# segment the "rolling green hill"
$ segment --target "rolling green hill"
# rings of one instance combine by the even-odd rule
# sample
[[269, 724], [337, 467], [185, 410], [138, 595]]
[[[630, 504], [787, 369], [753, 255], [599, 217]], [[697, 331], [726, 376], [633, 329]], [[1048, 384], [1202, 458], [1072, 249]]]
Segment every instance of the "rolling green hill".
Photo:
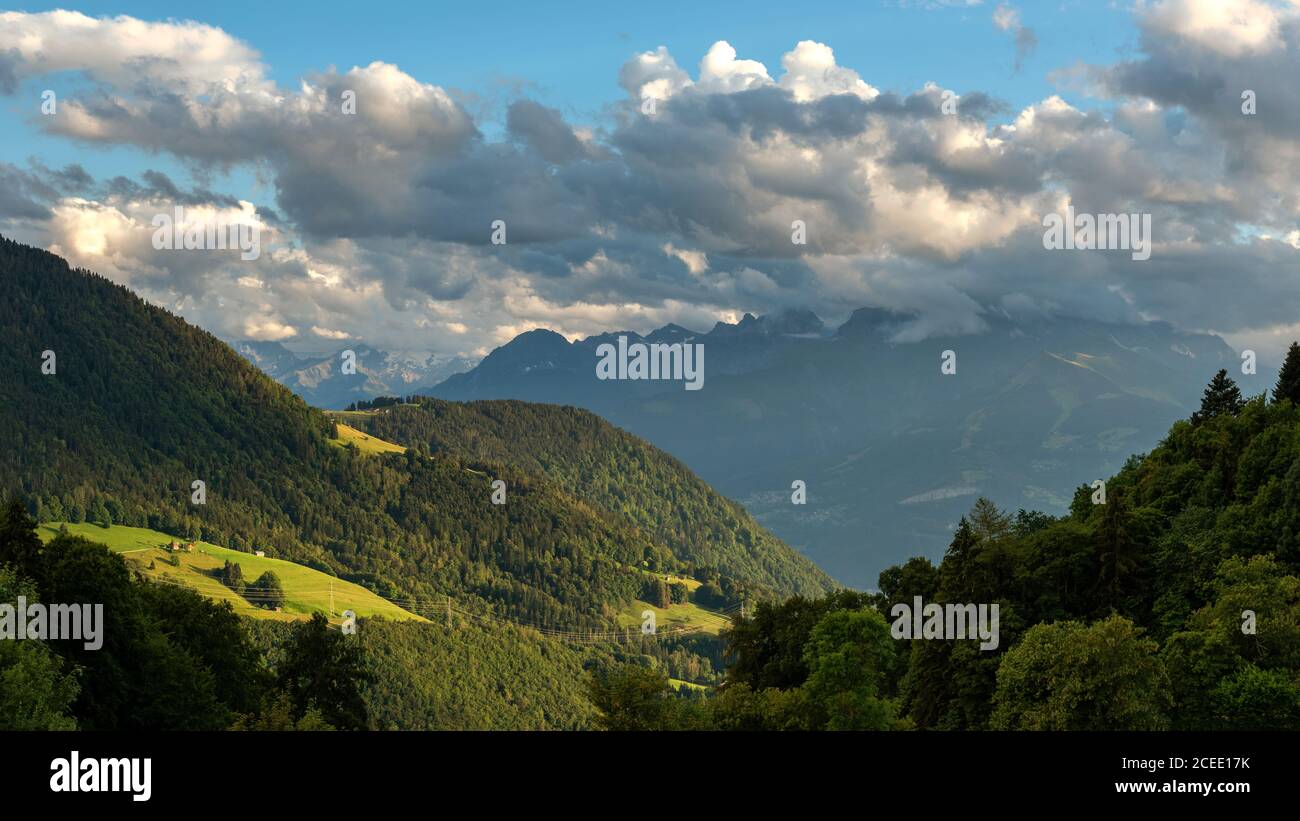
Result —
[[[229, 602], [239, 615], [265, 619], [300, 620], [316, 612], [324, 612], [334, 621], [340, 621], [343, 610], [351, 610], [359, 617], [381, 616], [393, 620], [423, 619], [377, 596], [367, 589], [316, 570], [286, 561], [232, 550], [201, 541], [195, 542], [193, 551], [173, 551], [168, 548], [175, 538], [154, 530], [117, 525], [108, 526], [56, 522], [41, 525], [38, 534], [46, 543], [57, 537], [62, 526], [70, 533], [104, 545], [124, 556], [131, 565], [150, 579], [191, 589], [211, 599]], [[286, 602], [280, 611], [271, 610], [237, 593], [217, 579], [215, 574], [227, 561], [241, 565], [244, 579], [250, 582], [269, 571], [274, 572], [282, 584], [286, 595]]]

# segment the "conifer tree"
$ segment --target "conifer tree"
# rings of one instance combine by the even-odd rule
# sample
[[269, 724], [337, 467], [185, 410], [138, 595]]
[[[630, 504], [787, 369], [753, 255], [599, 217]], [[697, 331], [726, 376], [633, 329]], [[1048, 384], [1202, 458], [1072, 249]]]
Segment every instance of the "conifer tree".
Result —
[[1300, 405], [1300, 343], [1293, 342], [1289, 349], [1283, 365], [1279, 373], [1278, 380], [1273, 392], [1273, 398], [1275, 402], [1289, 399], [1293, 404]]
[[1245, 407], [1245, 402], [1237, 385], [1227, 374], [1226, 369], [1221, 369], [1210, 382], [1204, 392], [1200, 410], [1193, 415], [1193, 421], [1198, 422], [1226, 414], [1236, 415]]
[[1127, 586], [1130, 574], [1135, 571], [1137, 563], [1133, 553], [1135, 546], [1129, 526], [1128, 515], [1121, 492], [1112, 492], [1103, 510], [1103, 514], [1096, 533], [1097, 551], [1100, 568], [1099, 580], [1105, 596], [1112, 607], [1116, 605]]
[[35, 564], [42, 547], [40, 539], [35, 534], [36, 524], [19, 496], [15, 494], [10, 498], [0, 519], [0, 564], [12, 564], [21, 572], [31, 576], [36, 573]]
[[961, 597], [961, 592], [968, 584], [971, 565], [979, 545], [979, 538], [967, 517], [963, 516], [960, 520], [944, 559], [940, 566], [940, 599], [954, 599]]

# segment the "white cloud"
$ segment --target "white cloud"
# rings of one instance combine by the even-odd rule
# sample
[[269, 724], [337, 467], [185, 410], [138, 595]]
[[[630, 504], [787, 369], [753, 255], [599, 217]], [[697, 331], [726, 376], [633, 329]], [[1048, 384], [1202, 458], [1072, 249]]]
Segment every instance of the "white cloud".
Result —
[[995, 8], [993, 15], [993, 22], [998, 29], [1004, 31], [1010, 31], [1017, 30], [1021, 27], [1019, 11], [1004, 2]]
[[1266, 53], [1286, 47], [1280, 35], [1280, 22], [1283, 17], [1295, 17], [1295, 9], [1287, 10], [1260, 0], [1162, 0], [1153, 5], [1139, 8], [1149, 26], [1171, 33], [1191, 44], [1230, 57]]
[[730, 93], [772, 84], [772, 80], [763, 64], [755, 60], [737, 59], [737, 51], [727, 41], [717, 41], [710, 48], [700, 63], [698, 89], [711, 93]]
[[666, 47], [660, 46], [654, 51], [638, 54], [624, 64], [620, 72], [620, 84], [637, 101], [648, 99], [666, 100], [693, 84], [688, 74], [678, 66]]
[[664, 253], [681, 261], [692, 275], [698, 275], [708, 270], [708, 256], [702, 252], [676, 248], [670, 242], [661, 247]]
[[0, 53], [18, 57], [15, 68], [20, 78], [66, 71], [86, 71], [93, 79], [126, 88], [145, 80], [167, 88], [192, 94], [207, 93], [215, 88], [269, 91], [270, 87], [264, 76], [258, 53], [220, 29], [191, 21], [148, 22], [126, 16], [95, 18], [73, 11], [58, 10], [40, 13], [0, 12]]
[[245, 338], [263, 341], [278, 341], [297, 336], [297, 331], [293, 326], [285, 324], [270, 315], [261, 317], [250, 317], [243, 323], [242, 334]]
[[830, 94], [851, 93], [869, 101], [879, 95], [878, 90], [863, 81], [855, 71], [837, 66], [833, 51], [828, 45], [808, 40], [798, 42], [795, 49], [783, 55], [782, 62], [785, 72], [780, 81], [781, 86], [790, 90], [798, 102], [807, 102]]
[[[1132, 59], [1114, 66], [1078, 69], [1104, 98], [1098, 107], [1052, 95], [1004, 118], [992, 100], [974, 89], [963, 94], [957, 117], [940, 113], [942, 89], [932, 83], [909, 94], [881, 94], [823, 43], [804, 39], [783, 55], [779, 79], [720, 40], [707, 50], [694, 80], [664, 47], [632, 56], [618, 76], [631, 101], [595, 128], [573, 129], [556, 109], [518, 107], [516, 132], [489, 138], [447, 91], [383, 61], [308, 76], [289, 89], [269, 81], [255, 51], [211, 26], [64, 15], [4, 15], [0, 45], [28, 31], [17, 65], [20, 77], [84, 69], [104, 91], [60, 100], [60, 115], [36, 123], [56, 134], [169, 154], [198, 169], [253, 168], [275, 193], [275, 215], [209, 192], [170, 193], [162, 186], [47, 193], [23, 182], [23, 201], [0, 199], [45, 229], [50, 247], [223, 334], [283, 338], [300, 333], [399, 347], [414, 334], [434, 350], [470, 352], [504, 341], [501, 335], [544, 325], [572, 335], [674, 322], [702, 328], [725, 316], [797, 305], [833, 311], [870, 303], [922, 312], [922, 319], [900, 332], [909, 338], [944, 329], [978, 330], [987, 305], [1103, 316], [1158, 315], [1189, 329], [1208, 327], [1206, 304], [1220, 306], [1214, 323], [1225, 332], [1282, 325], [1295, 306], [1278, 284], [1298, 274], [1293, 247], [1282, 239], [1239, 240], [1243, 224], [1285, 238], [1300, 215], [1300, 96], [1287, 79], [1300, 70], [1300, 40], [1289, 9], [1257, 2], [1233, 2], [1229, 13], [1197, 3], [1169, 1], [1137, 8], [1143, 38]], [[1157, 259], [1140, 271], [1099, 255], [1043, 256], [1040, 217], [1067, 202], [1091, 211], [1154, 213]], [[151, 216], [182, 202], [201, 218], [255, 218], [274, 239], [259, 261], [244, 263], [231, 254], [159, 253], [149, 245]], [[1004, 3], [992, 12], [995, 27], [1015, 34], [1019, 50], [1033, 37], [1016, 9]], [[1232, 100], [1246, 81], [1259, 82], [1261, 115], [1247, 121]], [[490, 246], [488, 225], [498, 217], [509, 224], [509, 245]], [[789, 242], [794, 218], [808, 225], [808, 245]], [[356, 92], [356, 115], [339, 110], [344, 90]], [[633, 109], [647, 98], [661, 102], [650, 118]], [[54, 42], [64, 26], [80, 50]]]

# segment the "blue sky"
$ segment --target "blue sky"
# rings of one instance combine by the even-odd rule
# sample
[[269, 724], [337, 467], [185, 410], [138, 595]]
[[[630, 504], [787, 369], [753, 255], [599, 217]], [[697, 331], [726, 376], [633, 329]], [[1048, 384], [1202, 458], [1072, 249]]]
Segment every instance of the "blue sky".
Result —
[[[220, 28], [257, 49], [276, 83], [291, 88], [306, 74], [334, 67], [342, 71], [377, 60], [393, 63], [418, 79], [481, 98], [496, 121], [480, 123], [488, 134], [495, 133], [506, 102], [524, 93], [564, 112], [573, 123], [599, 124], [605, 106], [623, 96], [617, 82], [619, 67], [635, 53], [666, 45], [688, 71], [716, 40], [727, 39], [744, 58], [758, 60], [777, 72], [782, 55], [798, 40], [814, 39], [832, 46], [841, 65], [851, 66], [876, 88], [907, 94], [932, 81], [958, 92], [981, 90], [1008, 102], [1013, 112], [1056, 92], [1080, 107], [1091, 102], [1048, 78], [1052, 71], [1076, 62], [1107, 63], [1132, 49], [1135, 38], [1127, 11], [1115, 3], [1033, 2], [1017, 4], [1023, 24], [1034, 30], [1039, 45], [1017, 71], [1012, 37], [991, 23], [992, 4], [873, 2], [782, 3], [759, 0], [744, 3], [704, 2], [609, 3], [581, 0], [561, 4], [500, 1], [487, 8], [471, 3], [233, 2], [206, 4], [187, 14], [171, 2], [28, 3], [21, 8], [32, 13], [70, 7], [92, 16], [127, 15], [147, 20], [192, 19]], [[31, 94], [7, 101], [0, 110], [0, 131], [20, 135], [22, 148], [55, 166], [77, 161], [94, 175], [133, 174], [155, 167], [181, 179], [187, 172], [171, 158], [120, 148], [91, 147], [44, 136], [29, 127], [21, 103], [33, 100]], [[246, 170], [224, 178], [226, 188], [262, 203], [269, 195]]]

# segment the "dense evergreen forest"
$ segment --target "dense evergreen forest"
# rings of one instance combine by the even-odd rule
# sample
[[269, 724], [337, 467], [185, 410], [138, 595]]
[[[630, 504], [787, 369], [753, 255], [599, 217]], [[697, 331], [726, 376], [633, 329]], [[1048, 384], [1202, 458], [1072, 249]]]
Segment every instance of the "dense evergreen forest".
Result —
[[[984, 498], [961, 521], [940, 564], [919, 557], [881, 573], [878, 593], [839, 592], [818, 600], [800, 596], [761, 605], [725, 636], [729, 663], [724, 684], [709, 698], [679, 698], [653, 665], [631, 665], [593, 677], [589, 689], [602, 726], [618, 729], [1032, 729], [1037, 730], [1300, 729], [1300, 346], [1293, 345], [1272, 395], [1246, 399], [1222, 370], [1206, 389], [1201, 409], [1189, 420], [1176, 423], [1164, 441], [1145, 457], [1134, 457], [1103, 488], [1079, 486], [1070, 513], [1060, 519], [1021, 510], [1012, 516]], [[937, 603], [998, 603], [1000, 610], [1000, 646], [988, 652], [969, 640], [899, 639], [891, 633], [893, 607], [918, 597]]]
[[[703, 568], [715, 573], [713, 590], [754, 597], [826, 591], [832, 582], [808, 561], [764, 532], [735, 505], [722, 499], [677, 463], [632, 438], [607, 435], [598, 443], [618, 450], [590, 457], [605, 466], [626, 459], [638, 483], [624, 501], [611, 486], [584, 490], [572, 471], [549, 474], [536, 463], [511, 462], [519, 454], [428, 446], [378, 458], [334, 445], [334, 423], [261, 373], [214, 337], [93, 273], [71, 270], [58, 256], [0, 239], [0, 366], [8, 376], [0, 384], [4, 445], [0, 450], [0, 485], [20, 494], [40, 521], [87, 521], [142, 526], [243, 550], [259, 549], [362, 584], [382, 595], [437, 601], [450, 594], [469, 607], [535, 624], [575, 629], [604, 629], [645, 587], [647, 569], [681, 573]], [[525, 435], [504, 426], [532, 423], [523, 412], [496, 425], [498, 435]], [[492, 480], [506, 482], [507, 503], [491, 504]], [[649, 475], [666, 479], [663, 500], [650, 493]], [[203, 482], [203, 503], [195, 503], [195, 481]], [[664, 515], [671, 507], [681, 511], [676, 521]]]
[[702, 579], [722, 577], [756, 582], [767, 587], [808, 595], [825, 592], [833, 587], [829, 577], [764, 531], [740, 505], [720, 496], [678, 460], [587, 411], [574, 408], [515, 401], [448, 402], [426, 397], [409, 397], [407, 405], [381, 399], [369, 406], [383, 409], [369, 416], [348, 417], [351, 424], [379, 438], [472, 462], [506, 464], [549, 478], [569, 493], [596, 508], [633, 523], [642, 532], [686, 562], [686, 574]]

